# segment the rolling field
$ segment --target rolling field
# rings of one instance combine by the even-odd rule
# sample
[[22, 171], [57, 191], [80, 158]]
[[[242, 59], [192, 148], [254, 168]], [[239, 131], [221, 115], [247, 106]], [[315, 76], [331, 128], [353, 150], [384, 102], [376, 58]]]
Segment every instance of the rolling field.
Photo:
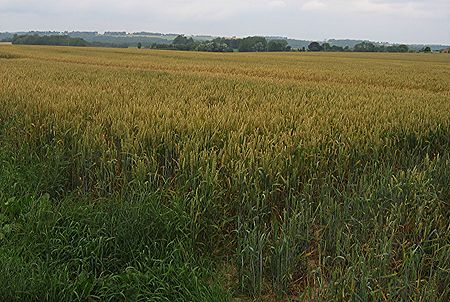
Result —
[[261, 299], [265, 301], [446, 301], [450, 300], [450, 56], [446, 54], [316, 53], [215, 53], [0, 45], [0, 296], [6, 301], [246, 301]]

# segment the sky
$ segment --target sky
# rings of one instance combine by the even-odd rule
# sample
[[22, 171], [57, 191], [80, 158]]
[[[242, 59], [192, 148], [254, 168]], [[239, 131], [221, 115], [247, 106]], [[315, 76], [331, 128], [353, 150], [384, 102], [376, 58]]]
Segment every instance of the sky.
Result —
[[83, 30], [96, 31], [147, 31], [168, 33], [203, 34], [226, 36], [245, 36], [252, 35], [279, 36], [318, 41], [335, 38], [365, 39], [382, 42], [437, 44], [450, 44], [450, 0], [0, 0], [0, 31], [56, 30], [61, 31]]

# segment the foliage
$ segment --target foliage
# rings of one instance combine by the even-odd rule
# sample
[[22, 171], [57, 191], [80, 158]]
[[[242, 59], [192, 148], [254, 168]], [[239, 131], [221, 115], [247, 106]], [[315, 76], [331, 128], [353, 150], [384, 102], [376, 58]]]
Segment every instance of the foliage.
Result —
[[408, 46], [403, 44], [399, 45], [394, 45], [386, 46], [382, 45], [378, 46], [372, 43], [368, 42], [361, 42], [363, 43], [356, 44], [354, 48], [355, 53], [356, 52], [408, 52], [409, 50]]
[[362, 42], [360, 43], [355, 45], [354, 50], [356, 52], [374, 52], [376, 51], [376, 47], [373, 43], [367, 42]]
[[[353, 51], [356, 52], [408, 52], [409, 50], [408, 46], [403, 44], [399, 45], [392, 45], [388, 46], [380, 45], [375, 45], [374, 43], [363, 41], [365, 42], [358, 43], [354, 46]], [[322, 44], [316, 42], [312, 42], [308, 47], [308, 51], [317, 51], [336, 52], [340, 52], [351, 51], [350, 47], [343, 47], [335, 45], [331, 45], [330, 43], [326, 42]]]
[[179, 35], [173, 40], [172, 44], [175, 45], [190, 45], [194, 44], [194, 41], [192, 37], [189, 37], [189, 38], [183, 35]]
[[88, 42], [80, 38], [72, 38], [68, 36], [60, 36], [56, 35], [50, 36], [26, 35], [15, 35], [12, 40], [13, 45], [14, 44], [40, 45], [46, 45], [69, 46], [88, 46]]
[[75, 38], [67, 36], [55, 35], [40, 36], [38, 35], [15, 35], [11, 40], [13, 44], [26, 45], [41, 45], [64, 46], [80, 46], [87, 47], [85, 46], [98, 47], [105, 47], [124, 48], [128, 48], [127, 44], [108, 43], [102, 42], [88, 42], [81, 38]]
[[267, 49], [269, 51], [279, 52], [282, 51], [290, 51], [292, 47], [288, 46], [288, 42], [285, 40], [271, 40], [268, 42]]
[[[200, 42], [196, 41], [191, 37], [187, 37], [183, 35], [178, 35], [171, 44], [165, 43], [154, 43], [150, 45], [146, 45], [146, 47], [157, 49], [191, 51], [224, 52], [230, 52], [234, 50], [238, 50], [242, 52], [263, 52], [267, 51], [272, 52], [287, 51], [291, 51], [291, 47], [288, 45], [288, 41], [276, 39], [268, 41], [263, 37], [248, 37], [240, 39], [236, 38], [216, 38], [210, 41], [204, 41]], [[123, 43], [88, 42], [81, 38], [73, 38], [69, 36], [47, 35], [43, 36], [33, 35], [25, 35], [19, 36], [15, 35], [12, 39], [13, 44], [44, 45], [77, 46], [114, 47], [119, 48], [128, 48], [128, 43]], [[409, 52], [408, 46], [403, 44], [386, 46], [382, 45], [378, 46], [369, 42], [362, 42], [355, 45], [353, 51], [358, 52]], [[311, 42], [308, 47], [308, 51], [317, 51], [338, 52], [349, 51], [349, 47], [343, 47], [331, 44], [326, 42], [322, 44], [315, 42]], [[137, 42], [138, 49], [144, 46], [142, 42]], [[124, 35], [117, 33], [116, 38]], [[298, 49], [301, 51], [305, 49]]]
[[267, 40], [263, 37], [254, 36], [252, 37], [247, 37], [240, 40], [239, 45], [239, 51], [242, 52], [261, 52], [266, 50], [267, 48]]
[[323, 46], [321, 45], [319, 44], [321, 43], [315, 42], [311, 42], [308, 46], [308, 50], [311, 51], [321, 51], [323, 50]]
[[233, 50], [237, 50], [239, 47], [240, 39], [234, 38], [228, 38], [220, 37], [212, 40], [212, 42], [215, 42], [221, 44], [226, 44], [229, 48]]
[[204, 42], [197, 45], [196, 50], [200, 51], [215, 52], [231, 52], [234, 50], [228, 47], [228, 45], [224, 43], [220, 43], [212, 41], [210, 42]]
[[399, 45], [395, 45], [387, 46], [386, 49], [387, 52], [401, 52], [405, 53], [409, 51], [409, 49], [407, 45], [401, 44]]

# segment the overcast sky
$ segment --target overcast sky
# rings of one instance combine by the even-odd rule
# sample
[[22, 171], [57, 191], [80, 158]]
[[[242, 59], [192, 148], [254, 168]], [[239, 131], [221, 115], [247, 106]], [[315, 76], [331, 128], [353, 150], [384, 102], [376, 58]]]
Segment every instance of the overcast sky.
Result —
[[269, 35], [285, 36], [302, 39], [321, 40], [332, 38], [352, 38], [394, 42], [415, 43], [437, 43], [450, 44], [450, 0], [0, 0], [0, 31], [57, 30], [86, 30], [103, 31], [107, 30], [171, 32], [177, 33], [222, 35], [226, 36]]

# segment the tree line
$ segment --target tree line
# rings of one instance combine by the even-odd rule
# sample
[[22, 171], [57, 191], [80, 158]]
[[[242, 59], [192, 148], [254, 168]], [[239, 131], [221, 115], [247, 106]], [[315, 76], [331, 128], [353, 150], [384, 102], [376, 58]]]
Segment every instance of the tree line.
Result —
[[171, 44], [154, 44], [150, 46], [150, 48], [157, 49], [169, 49], [173, 50], [196, 51], [221, 52], [231, 52], [235, 51], [244, 52], [255, 52], [278, 51], [291, 51], [291, 48], [286, 40], [268, 40], [264, 37], [254, 36], [243, 38], [227, 38], [221, 37], [206, 41], [196, 41], [191, 37], [187, 37], [183, 35], [179, 35], [173, 40]]
[[[274, 39], [268, 40], [264, 37], [256, 36], [251, 36], [243, 38], [230, 38], [220, 37], [206, 41], [196, 41], [191, 37], [187, 37], [183, 35], [179, 35], [169, 44], [156, 44], [146, 45], [145, 48], [187, 51], [224, 52], [232, 52], [236, 51], [243, 52], [276, 52], [297, 51], [328, 52], [395, 52], [404, 53], [410, 51], [409, 47], [403, 44], [397, 45], [381, 45], [368, 42], [363, 42], [356, 44], [353, 48], [334, 45], [327, 43], [312, 42], [306, 47], [293, 49], [286, 40], [278, 39]], [[67, 35], [50, 35], [42, 36], [35, 34], [31, 35], [14, 35], [11, 41], [14, 44], [39, 45], [76, 46], [83, 47], [111, 47], [128, 48], [129, 44], [123, 44], [96, 42], [89, 42], [81, 38], [71, 37]], [[425, 47], [420, 52], [431, 52], [430, 47]], [[138, 42], [136, 47], [143, 48], [142, 43]]]
[[356, 44], [353, 48], [347, 47], [349, 46], [344, 47], [333, 45], [328, 44], [330, 43], [326, 43], [321, 44], [317, 42], [311, 42], [308, 47], [308, 51], [312, 51], [316, 52], [320, 51], [331, 52], [409, 52], [410, 50], [408, 46], [403, 44], [397, 45], [388, 45], [390, 46], [382, 45], [377, 45], [373, 43], [369, 42], [363, 42]]
[[67, 46], [88, 46], [89, 44], [88, 42], [80, 38], [73, 38], [68, 36], [58, 35], [43, 36], [35, 35], [15, 35], [12, 39], [12, 44], [36, 45], [44, 45]]
[[42, 36], [34, 34], [35, 35], [14, 35], [11, 40], [12, 44], [25, 45], [42, 45], [61, 46], [92, 47], [107, 47], [124, 48], [128, 48], [128, 44], [105, 43], [99, 42], [88, 42], [84, 39], [80, 38], [71, 37], [67, 35], [48, 35]]
[[[191, 37], [187, 37], [183, 35], [179, 35], [173, 40], [172, 44], [153, 44], [149, 48], [160, 49], [167, 49], [189, 51], [231, 52], [233, 51], [246, 52], [272, 52], [295, 51], [308, 51], [319, 52], [319, 51], [332, 52], [410, 52], [409, 47], [403, 44], [397, 45], [379, 45], [369, 42], [363, 42], [356, 44], [353, 48], [334, 45], [327, 43], [311, 42], [307, 48], [293, 49], [286, 40], [268, 40], [264, 37], [254, 36], [243, 38], [225, 38], [221, 37], [208, 41], [197, 42]], [[422, 50], [426, 52], [430, 49], [429, 48]]]

